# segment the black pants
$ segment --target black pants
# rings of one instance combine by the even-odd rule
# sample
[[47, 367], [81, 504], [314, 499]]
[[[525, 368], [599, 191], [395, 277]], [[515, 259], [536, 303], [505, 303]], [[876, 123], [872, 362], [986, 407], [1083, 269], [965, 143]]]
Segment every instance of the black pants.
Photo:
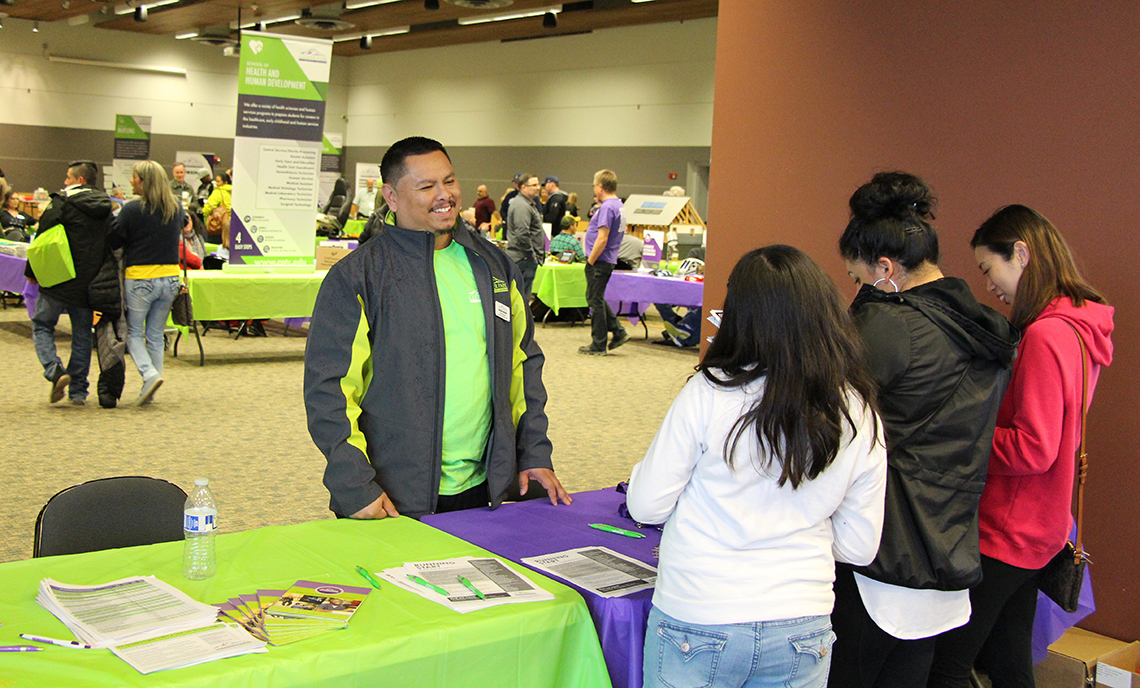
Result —
[[521, 274], [520, 290], [525, 304], [529, 304], [532, 296], [533, 284], [536, 275], [537, 267], [537, 260], [533, 257], [526, 257], [517, 261], [516, 264]]
[[[455, 495], [438, 495], [435, 513], [443, 513], [489, 506], [489, 491], [486, 480], [478, 485]], [[333, 509], [334, 514], [338, 520], [349, 517]]]
[[605, 351], [608, 347], [608, 332], [618, 332], [622, 328], [614, 313], [605, 300], [606, 288], [616, 265], [599, 261], [592, 265], [585, 264], [586, 290], [587, 303], [591, 310], [591, 322], [592, 348], [599, 351]]
[[942, 688], [969, 688], [971, 671], [975, 664], [989, 675], [994, 688], [1034, 688], [1032, 656], [1032, 636], [1037, 600], [1037, 570], [1018, 568], [982, 555], [983, 579], [981, 583], [970, 591], [972, 614], [968, 624], [939, 635], [928, 686]]
[[921, 688], [925, 686], [935, 646], [935, 637], [913, 640], [900, 640], [881, 630], [868, 613], [862, 601], [851, 567], [837, 564], [835, 587], [835, 606], [832, 616], [833, 629], [836, 635], [828, 684], [829, 688]]

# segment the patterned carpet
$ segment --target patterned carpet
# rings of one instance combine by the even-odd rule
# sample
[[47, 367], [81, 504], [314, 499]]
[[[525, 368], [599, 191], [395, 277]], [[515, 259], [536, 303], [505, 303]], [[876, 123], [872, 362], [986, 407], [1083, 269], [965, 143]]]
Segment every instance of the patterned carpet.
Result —
[[[35, 519], [42, 505], [57, 491], [88, 480], [117, 475], [147, 475], [167, 479], [189, 490], [195, 477], [208, 476], [219, 503], [222, 532], [330, 518], [322, 475], [325, 461], [308, 436], [302, 397], [304, 338], [294, 329], [285, 337], [279, 324], [267, 323], [270, 337], [234, 339], [217, 330], [203, 337], [207, 365], [199, 368], [194, 343], [181, 342], [178, 358], [166, 355], [163, 386], [150, 407], [101, 409], [92, 394], [86, 406], [48, 405], [49, 388], [33, 351], [30, 322], [23, 307], [0, 310], [0, 413], [6, 433], [0, 458], [5, 496], [0, 505], [0, 562], [31, 557]], [[632, 340], [609, 357], [581, 356], [576, 349], [590, 340], [587, 327], [562, 324], [539, 325], [535, 335], [546, 356], [545, 375], [556, 473], [570, 492], [616, 485], [643, 455], [670, 404], [697, 362], [697, 352], [650, 343], [660, 336], [660, 321], [650, 321], [648, 342], [640, 325], [627, 325]], [[128, 358], [125, 400], [133, 400], [142, 382]], [[56, 335], [62, 358], [70, 351], [69, 324], [64, 317]]]

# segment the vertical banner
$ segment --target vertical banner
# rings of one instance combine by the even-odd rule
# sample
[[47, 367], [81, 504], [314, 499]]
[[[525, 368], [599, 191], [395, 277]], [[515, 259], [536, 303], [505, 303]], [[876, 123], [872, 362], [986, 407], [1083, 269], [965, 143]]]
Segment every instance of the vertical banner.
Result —
[[325, 132], [322, 147], [318, 200], [317, 206], [322, 207], [327, 203], [334, 187], [336, 180], [342, 176], [343, 164], [343, 155], [342, 146], [343, 136], [339, 133]]
[[109, 189], [116, 186], [122, 188], [128, 196], [133, 192], [130, 182], [134, 166], [138, 161], [149, 159], [150, 152], [151, 116], [116, 115], [113, 162], [113, 172], [110, 185], [105, 178], [105, 186]]
[[228, 268], [238, 265], [312, 268], [315, 244], [315, 216], [322, 151], [325, 104], [333, 42], [328, 40], [243, 31], [239, 72], [237, 122], [234, 150], [234, 171]]

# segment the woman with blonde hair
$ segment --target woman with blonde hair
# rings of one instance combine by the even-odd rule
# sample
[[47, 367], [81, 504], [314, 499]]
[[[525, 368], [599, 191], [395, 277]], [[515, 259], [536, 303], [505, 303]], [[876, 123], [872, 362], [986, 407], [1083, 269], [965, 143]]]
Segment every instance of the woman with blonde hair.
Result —
[[131, 180], [133, 191], [139, 198], [126, 204], [115, 220], [108, 240], [112, 248], [123, 248], [127, 313], [127, 348], [144, 382], [135, 405], [147, 404], [161, 385], [164, 349], [163, 333], [172, 304], [179, 291], [179, 239], [185, 220], [184, 211], [172, 192], [166, 173], [158, 163], [149, 160], [136, 163]]
[[1010, 321], [1023, 332], [1009, 385], [999, 409], [986, 480], [979, 507], [979, 535], [983, 579], [969, 591], [973, 612], [968, 624], [939, 636], [928, 687], [971, 686], [970, 675], [976, 659], [997, 688], [1034, 686], [1031, 648], [1039, 573], [1066, 544], [1072, 525], [1071, 509], [1077, 450], [1081, 439], [1082, 395], [1091, 403], [1101, 368], [1112, 363], [1113, 308], [1080, 274], [1064, 238], [1048, 219], [1024, 205], [1007, 205], [979, 226], [970, 243], [990, 291], [1012, 307]]

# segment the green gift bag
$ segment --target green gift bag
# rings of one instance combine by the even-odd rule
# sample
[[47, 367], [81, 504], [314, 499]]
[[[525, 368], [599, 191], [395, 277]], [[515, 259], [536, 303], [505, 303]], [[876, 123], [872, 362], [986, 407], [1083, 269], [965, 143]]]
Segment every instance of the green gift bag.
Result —
[[59, 224], [39, 233], [27, 250], [27, 258], [35, 274], [37, 282], [43, 287], [50, 287], [75, 278], [76, 274], [67, 236], [63, 225]]

